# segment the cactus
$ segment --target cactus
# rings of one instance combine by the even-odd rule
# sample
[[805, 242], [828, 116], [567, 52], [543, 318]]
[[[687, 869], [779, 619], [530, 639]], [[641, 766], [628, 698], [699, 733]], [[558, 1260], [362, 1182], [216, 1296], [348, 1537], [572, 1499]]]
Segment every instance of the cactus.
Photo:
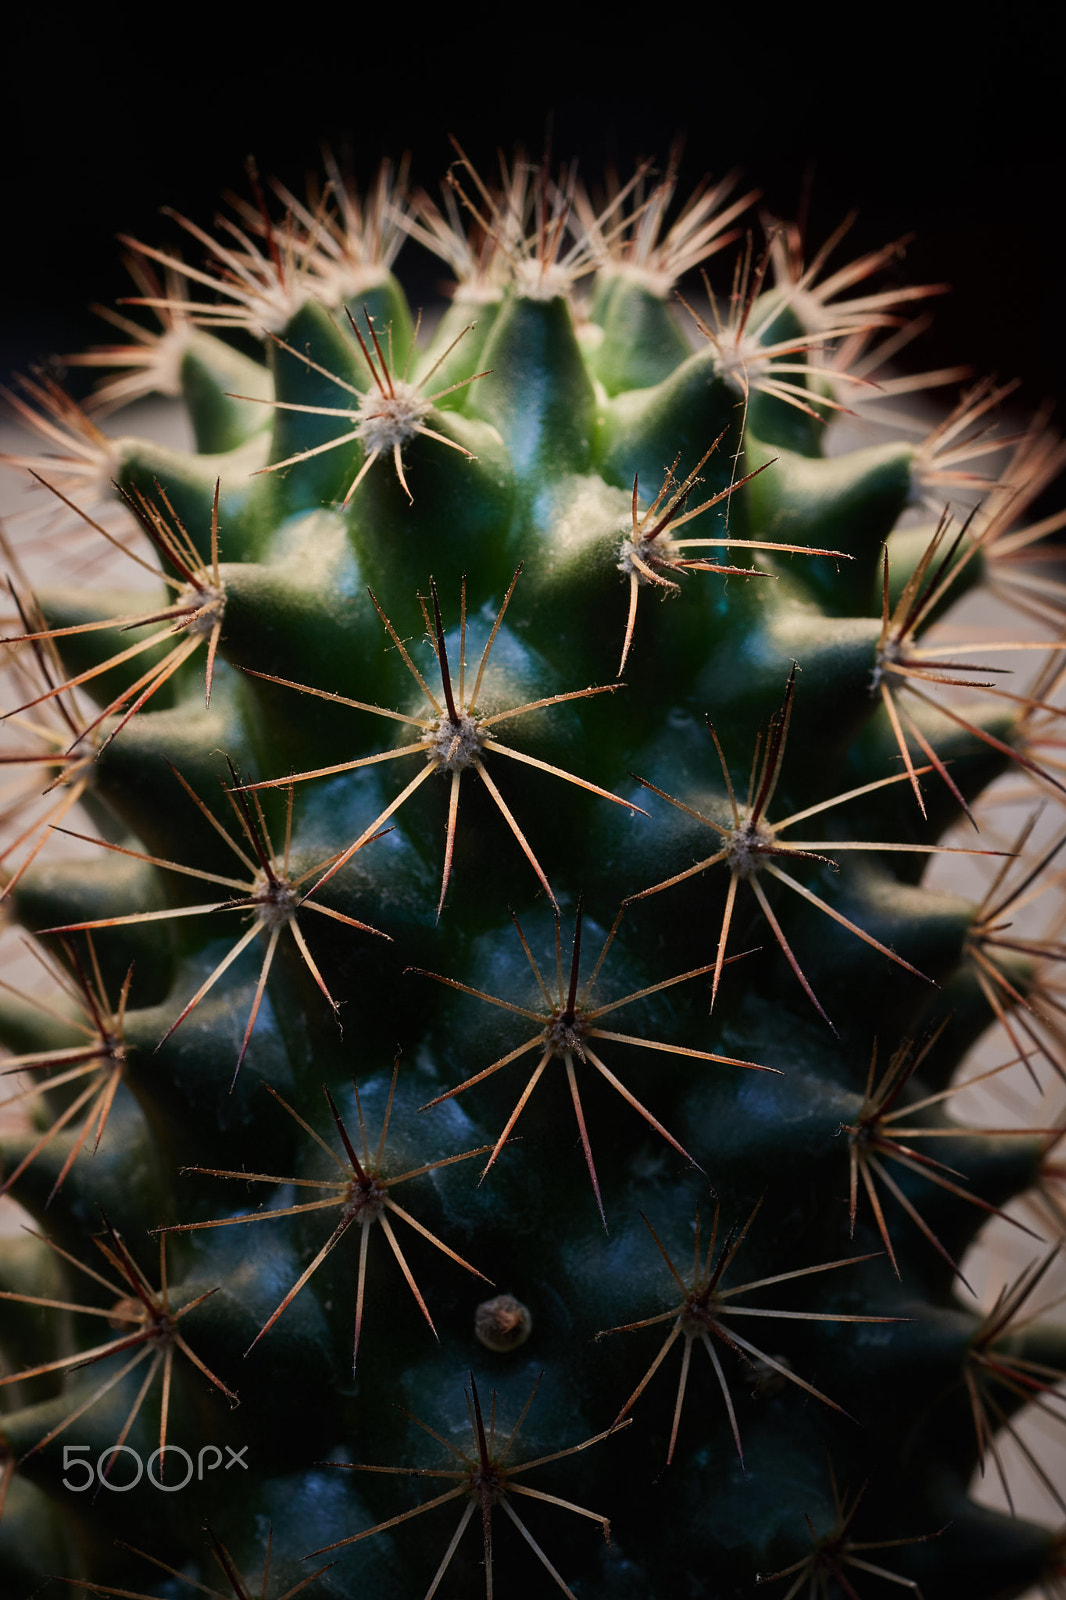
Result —
[[[14, 458], [41, 483], [32, 539], [67, 564], [67, 582], [32, 585], [20, 524], [9, 537], [8, 761], [22, 780], [3, 893], [10, 919], [33, 936], [39, 981], [3, 988], [10, 1107], [30, 1114], [3, 1142], [3, 1187], [35, 1220], [3, 1245], [0, 1560], [7, 1595], [31, 1594], [50, 1576], [95, 1595], [569, 1596], [617, 1600], [910, 1593], [991, 1598], [1063, 1577], [1063, 1538], [1015, 1511], [1006, 1455], [1027, 1402], [1060, 1419], [1066, 1339], [1041, 1313], [1063, 1218], [1054, 1116], [1037, 1092], [1065, 1070], [1051, 940], [1010, 931], [1016, 911], [1060, 885], [1059, 839], [1035, 813], [1062, 803], [1057, 716], [1062, 590], [1024, 513], [1062, 457], [1041, 416], [982, 477], [999, 387], [979, 382], [931, 429], [827, 453], [834, 422], [955, 372], [902, 381], [884, 374], [926, 289], [870, 288], [893, 249], [838, 267], [839, 235], [806, 262], [798, 230], [768, 223], [765, 249], [747, 232], [754, 198], [720, 183], [675, 206], [675, 173], [644, 168], [604, 200], [519, 158], [490, 182], [459, 151], [439, 204], [387, 168], [363, 196], [331, 164], [323, 191], [240, 203], [213, 233], [182, 217], [186, 253], [126, 240], [140, 314], [116, 316], [130, 342], [74, 359], [114, 369], [83, 408], [43, 373], [11, 399], [48, 451]], [[156, 388], [182, 396], [195, 443], [188, 451], [102, 431], [95, 419]], [[437, 328], [423, 337], [392, 268], [410, 239], [447, 260], [459, 284]], [[973, 1294], [966, 1251], [992, 1217], [1026, 1238], [1033, 1258], [990, 1307]], [[953, 1108], [982, 1036], [990, 1077], [1028, 1085], [1029, 1108], [1008, 1129], [978, 1128]], [[1015, 611], [993, 642], [937, 632], [951, 606], [983, 584]], [[674, 285], [711, 257], [734, 261], [731, 298], [699, 305]], [[1001, 773], [1026, 797], [1022, 833], [1006, 838], [986, 795]], [[929, 884], [951, 851], [986, 882], [982, 899]], [[977, 1468], [1005, 1480], [1011, 1515], [970, 1498]], [[1039, 672], [1001, 670], [1021, 633]]]

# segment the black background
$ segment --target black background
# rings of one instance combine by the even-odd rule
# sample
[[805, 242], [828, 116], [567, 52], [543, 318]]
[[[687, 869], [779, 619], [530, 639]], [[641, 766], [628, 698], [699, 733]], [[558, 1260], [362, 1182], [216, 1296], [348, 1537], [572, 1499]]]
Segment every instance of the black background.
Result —
[[[433, 190], [452, 154], [446, 136], [454, 132], [477, 162], [490, 167], [497, 146], [540, 153], [550, 113], [554, 157], [576, 157], [590, 180], [612, 159], [624, 172], [640, 154], [663, 159], [675, 134], [685, 133], [684, 182], [737, 166], [778, 215], [794, 214], [807, 170], [813, 174], [810, 242], [817, 243], [855, 206], [859, 213], [846, 249], [855, 252], [913, 232], [904, 269], [907, 281], [950, 281], [954, 294], [936, 303], [936, 328], [908, 358], [915, 367], [971, 361], [978, 372], [1023, 380], [1017, 403], [1026, 412], [1063, 390], [1062, 154], [1058, 52], [1053, 40], [1027, 29], [1023, 7], [991, 24], [933, 7], [769, 10], [651, 6], [628, 22], [604, 9], [471, 8], [431, 15], [379, 4], [374, 8], [290, 7], [268, 16], [249, 7], [101, 10], [63, 22], [50, 7], [25, 12], [9, 36], [3, 116], [6, 234], [0, 295], [0, 354], [5, 373], [107, 335], [85, 308], [127, 291], [113, 235], [125, 230], [150, 243], [176, 242], [180, 232], [157, 209], [167, 203], [207, 226], [225, 188], [248, 192], [245, 158], [301, 189], [323, 140], [351, 149], [357, 174], [369, 179], [381, 155], [415, 152], [414, 178]], [[411, 297], [431, 299], [437, 272], [429, 262]]]

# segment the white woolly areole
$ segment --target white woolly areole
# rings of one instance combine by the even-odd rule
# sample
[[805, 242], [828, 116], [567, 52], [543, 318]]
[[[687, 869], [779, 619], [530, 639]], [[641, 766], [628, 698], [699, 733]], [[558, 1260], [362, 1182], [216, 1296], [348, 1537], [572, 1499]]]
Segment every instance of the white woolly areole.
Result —
[[350, 259], [320, 267], [323, 282], [335, 296], [335, 304], [354, 299], [359, 299], [388, 282], [389, 269], [379, 262], [358, 263]]
[[270, 930], [287, 926], [293, 919], [300, 897], [296, 888], [286, 879], [276, 877], [273, 881], [261, 870], [255, 877], [252, 897], [261, 925]]
[[504, 296], [504, 289], [501, 283], [485, 280], [483, 277], [457, 281], [452, 298], [452, 304], [469, 305], [474, 307], [500, 304]]
[[621, 540], [617, 569], [628, 577], [635, 577], [639, 585], [645, 585], [652, 581], [634, 561], [634, 556], [648, 565], [673, 565], [681, 559], [681, 548], [677, 542], [663, 534], [635, 542], [629, 532]]
[[247, 316], [243, 320], [252, 334], [260, 333], [281, 335], [302, 308], [309, 303], [318, 303], [319, 295], [302, 284], [300, 290], [288, 291], [280, 288], [275, 294], [262, 294], [250, 304]]
[[210, 637], [215, 627], [223, 619], [226, 603], [226, 591], [223, 585], [199, 585], [187, 584], [177, 595], [175, 605], [179, 607], [197, 607], [185, 626], [186, 631], [198, 637]]
[[193, 328], [188, 322], [181, 321], [161, 335], [145, 348], [144, 358], [139, 371], [123, 376], [116, 376], [107, 386], [109, 392], [128, 400], [143, 394], [158, 393], [175, 399], [183, 394], [182, 365], [190, 344]]
[[479, 726], [478, 720], [462, 709], [454, 722], [446, 712], [441, 715], [435, 728], [431, 729], [424, 740], [427, 759], [439, 764], [441, 769], [450, 772], [463, 770], [474, 762], [480, 754], [485, 736]]
[[732, 832], [726, 846], [726, 860], [730, 871], [744, 878], [750, 878], [760, 869], [759, 857], [767, 853], [774, 842], [774, 834], [760, 822], [754, 823], [749, 819]]
[[559, 265], [547, 263], [531, 258], [518, 261], [514, 266], [514, 290], [519, 297], [545, 302], [568, 295], [574, 276], [573, 272]]
[[586, 1025], [580, 1011], [575, 1011], [572, 1015], [563, 1011], [554, 1016], [545, 1032], [545, 1040], [556, 1056], [575, 1054], [584, 1059], [583, 1037]]
[[418, 431], [432, 403], [414, 385], [402, 379], [392, 379], [390, 395], [374, 390], [363, 397], [356, 412], [358, 420], [357, 435], [368, 452], [389, 451], [408, 442]]
[[644, 289], [653, 296], [664, 301], [670, 298], [678, 274], [632, 261], [622, 260], [618, 261], [611, 259], [609, 270], [611, 277], [622, 279]]
[[750, 338], [740, 340], [728, 345], [717, 344], [717, 353], [714, 363], [715, 373], [742, 395], [758, 386], [758, 376], [772, 367], [772, 361], [768, 359], [761, 344], [755, 339]]
[[878, 650], [872, 671], [869, 692], [872, 697], [877, 695], [887, 671], [895, 664], [902, 660], [903, 652], [899, 640], [891, 638]]
[[377, 1220], [385, 1208], [387, 1201], [387, 1192], [385, 1187], [377, 1176], [368, 1176], [368, 1181], [364, 1183], [356, 1177], [349, 1186], [348, 1196], [342, 1214], [342, 1220], [356, 1220], [361, 1226], [365, 1227]]

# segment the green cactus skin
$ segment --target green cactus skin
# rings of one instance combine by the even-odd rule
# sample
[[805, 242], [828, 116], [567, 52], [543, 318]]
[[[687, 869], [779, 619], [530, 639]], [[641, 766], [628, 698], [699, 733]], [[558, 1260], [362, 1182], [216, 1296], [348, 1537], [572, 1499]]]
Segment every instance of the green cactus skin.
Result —
[[[218, 242], [190, 223], [206, 268], [136, 245], [141, 271], [171, 274], [162, 336], [101, 392], [110, 405], [164, 380], [185, 399], [196, 446], [189, 452], [119, 437], [38, 470], [81, 516], [79, 552], [110, 527], [139, 525], [141, 558], [167, 580], [129, 595], [70, 578], [32, 593], [14, 568], [10, 705], [21, 759], [50, 752], [59, 774], [46, 817], [27, 786], [28, 832], [6, 859], [10, 916], [39, 940], [55, 979], [46, 1001], [4, 992], [0, 1036], [34, 1079], [31, 1127], [3, 1140], [3, 1186], [36, 1220], [2, 1249], [3, 1594], [23, 1597], [54, 1576], [96, 1595], [452, 1596], [659, 1600], [897, 1592], [989, 1600], [1062, 1575], [1062, 1539], [1037, 1524], [980, 1507], [967, 1486], [1028, 1397], [1043, 1401], [1066, 1364], [1066, 1340], [1038, 1311], [1042, 1265], [986, 1314], [961, 1278], [967, 1248], [1006, 1201], [1038, 1188], [1052, 1246], [1055, 1131], [1036, 1102], [1024, 1134], [979, 1133], [953, 1118], [950, 1088], [974, 1040], [998, 1021], [997, 1063], [1023, 1050], [1036, 1076], [1063, 1071], [1058, 1031], [1038, 1018], [1046, 951], [1002, 932], [1018, 897], [1060, 868], [1028, 842], [984, 906], [924, 885], [944, 835], [1004, 769], [1057, 805], [1063, 788], [1042, 756], [1056, 656], [1032, 699], [992, 698], [982, 656], [922, 657], [926, 632], [968, 587], [1025, 581], [1011, 529], [1057, 456], [1037, 424], [972, 523], [917, 530], [907, 507], [953, 483], [957, 449], [999, 395], [986, 384], [937, 435], [825, 456], [826, 416], [861, 397], [845, 361], [909, 296], [848, 294], [882, 256], [837, 279], [804, 272], [783, 232], [760, 265], [741, 241], [740, 295], [723, 326], [670, 303], [673, 278], [736, 237], [725, 185], [664, 228], [673, 188], [643, 173], [605, 216], [517, 164], [493, 193], [461, 159], [454, 172], [481, 229], [382, 182], [366, 203], [339, 185], [329, 214], [290, 202], [284, 227], [251, 207]], [[460, 271], [456, 302], [423, 348], [392, 264], [406, 228]], [[22, 411], [93, 437], [92, 420], [46, 379], [28, 383]], [[85, 499], [94, 468], [117, 482], [119, 523]], [[78, 800], [100, 844], [74, 859], [49, 822], [84, 835]], [[122, 1486], [161, 1444], [168, 1486]], [[1062, 615], [1051, 585], [1032, 602], [1051, 641]], [[236, 350], [230, 326], [263, 334], [263, 361]], [[85, 1473], [118, 1444], [110, 1478], [82, 1492]], [[573, 284], [595, 271], [584, 313]]]

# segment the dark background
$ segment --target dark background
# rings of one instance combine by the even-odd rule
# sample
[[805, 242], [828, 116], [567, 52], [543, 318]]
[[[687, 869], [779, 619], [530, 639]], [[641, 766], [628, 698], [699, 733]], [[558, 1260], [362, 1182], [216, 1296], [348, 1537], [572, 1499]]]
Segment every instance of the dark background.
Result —
[[[613, 158], [624, 173], [639, 154], [664, 158], [675, 133], [685, 132], [684, 182], [739, 166], [778, 215], [793, 215], [807, 170], [813, 173], [810, 243], [817, 243], [855, 206], [860, 212], [846, 249], [854, 253], [913, 232], [904, 271], [907, 281], [950, 281], [955, 292], [935, 304], [936, 327], [908, 359], [919, 367], [971, 361], [979, 372], [1024, 380], [1017, 402], [1026, 412], [1063, 389], [1062, 142], [1056, 109], [1062, 94], [1055, 41], [1025, 31], [1026, 7], [992, 25], [932, 7], [774, 10], [652, 6], [636, 24], [590, 8], [470, 7], [421, 21], [410, 8], [293, 7], [273, 20], [249, 7], [107, 9], [62, 23], [50, 6], [28, 12], [9, 37], [3, 112], [6, 241], [0, 287], [0, 350], [5, 376], [48, 353], [68, 351], [107, 334], [85, 308], [127, 291], [113, 235], [125, 230], [150, 243], [176, 242], [177, 227], [157, 212], [165, 202], [208, 227], [223, 189], [247, 193], [246, 156], [300, 190], [324, 140], [351, 148], [357, 172], [368, 179], [382, 154], [415, 153], [414, 178], [433, 190], [451, 155], [446, 135], [453, 131], [479, 165], [491, 166], [497, 145], [540, 153], [550, 112], [555, 159], [575, 157], [590, 180]], [[432, 297], [436, 270], [428, 262], [411, 298]], [[405, 278], [417, 252], [403, 255]]]

